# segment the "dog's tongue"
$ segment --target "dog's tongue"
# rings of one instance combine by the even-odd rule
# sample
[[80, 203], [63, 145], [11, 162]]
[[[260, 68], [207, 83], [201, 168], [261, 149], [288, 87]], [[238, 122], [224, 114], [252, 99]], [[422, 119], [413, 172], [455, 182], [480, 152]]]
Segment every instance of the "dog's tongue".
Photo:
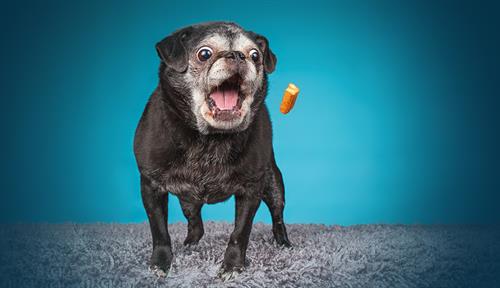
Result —
[[238, 91], [237, 91], [233, 89], [225, 89], [223, 90], [217, 90], [211, 93], [210, 97], [214, 100], [217, 107], [222, 110], [229, 110], [236, 106], [238, 98]]

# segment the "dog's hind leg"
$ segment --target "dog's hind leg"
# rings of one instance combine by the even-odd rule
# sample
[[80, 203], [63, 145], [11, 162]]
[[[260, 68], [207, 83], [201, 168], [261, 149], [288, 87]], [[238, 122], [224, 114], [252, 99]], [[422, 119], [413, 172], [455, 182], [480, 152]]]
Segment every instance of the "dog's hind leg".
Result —
[[197, 244], [202, 237], [204, 233], [203, 223], [201, 216], [201, 211], [202, 203], [192, 203], [180, 200], [180, 204], [184, 215], [188, 221], [188, 231], [187, 236], [184, 241], [184, 245]]
[[273, 157], [269, 172], [268, 182], [267, 189], [265, 189], [263, 199], [264, 203], [268, 206], [272, 217], [273, 231], [274, 237], [278, 245], [288, 247], [292, 246], [288, 238], [283, 218], [283, 213], [285, 201], [284, 196], [284, 186], [281, 172], [277, 166], [274, 159], [274, 154]]

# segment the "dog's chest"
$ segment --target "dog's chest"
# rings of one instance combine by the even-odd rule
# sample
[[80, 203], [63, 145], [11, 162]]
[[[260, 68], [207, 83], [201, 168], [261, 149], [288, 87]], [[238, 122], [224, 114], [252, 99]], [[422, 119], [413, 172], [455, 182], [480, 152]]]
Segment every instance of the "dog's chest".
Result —
[[238, 156], [229, 143], [212, 143], [210, 142], [193, 145], [183, 151], [171, 165], [167, 173], [167, 178], [165, 184], [168, 191], [187, 201], [199, 201], [207, 203], [215, 203], [225, 200], [232, 195], [241, 192], [244, 186], [243, 176], [237, 167]]

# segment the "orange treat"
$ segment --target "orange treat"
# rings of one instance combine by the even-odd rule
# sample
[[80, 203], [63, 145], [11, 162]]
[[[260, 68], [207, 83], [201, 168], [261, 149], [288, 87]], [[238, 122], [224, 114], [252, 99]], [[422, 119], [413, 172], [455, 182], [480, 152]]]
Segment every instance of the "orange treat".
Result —
[[299, 91], [300, 91], [298, 87], [297, 87], [292, 83], [290, 83], [286, 89], [284, 93], [282, 101], [280, 106], [280, 110], [283, 114], [287, 114], [293, 107], [297, 98]]

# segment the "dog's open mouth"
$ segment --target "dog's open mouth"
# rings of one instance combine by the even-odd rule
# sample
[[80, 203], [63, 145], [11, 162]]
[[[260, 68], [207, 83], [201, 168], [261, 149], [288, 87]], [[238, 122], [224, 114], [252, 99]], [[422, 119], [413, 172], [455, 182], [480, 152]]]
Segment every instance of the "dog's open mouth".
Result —
[[242, 102], [244, 97], [240, 94], [240, 86], [242, 82], [242, 77], [238, 74], [237, 74], [227, 79], [220, 85], [214, 88], [209, 94], [207, 98], [208, 106], [212, 114], [214, 119], [224, 121], [228, 121], [232, 120], [241, 116], [241, 108]]

